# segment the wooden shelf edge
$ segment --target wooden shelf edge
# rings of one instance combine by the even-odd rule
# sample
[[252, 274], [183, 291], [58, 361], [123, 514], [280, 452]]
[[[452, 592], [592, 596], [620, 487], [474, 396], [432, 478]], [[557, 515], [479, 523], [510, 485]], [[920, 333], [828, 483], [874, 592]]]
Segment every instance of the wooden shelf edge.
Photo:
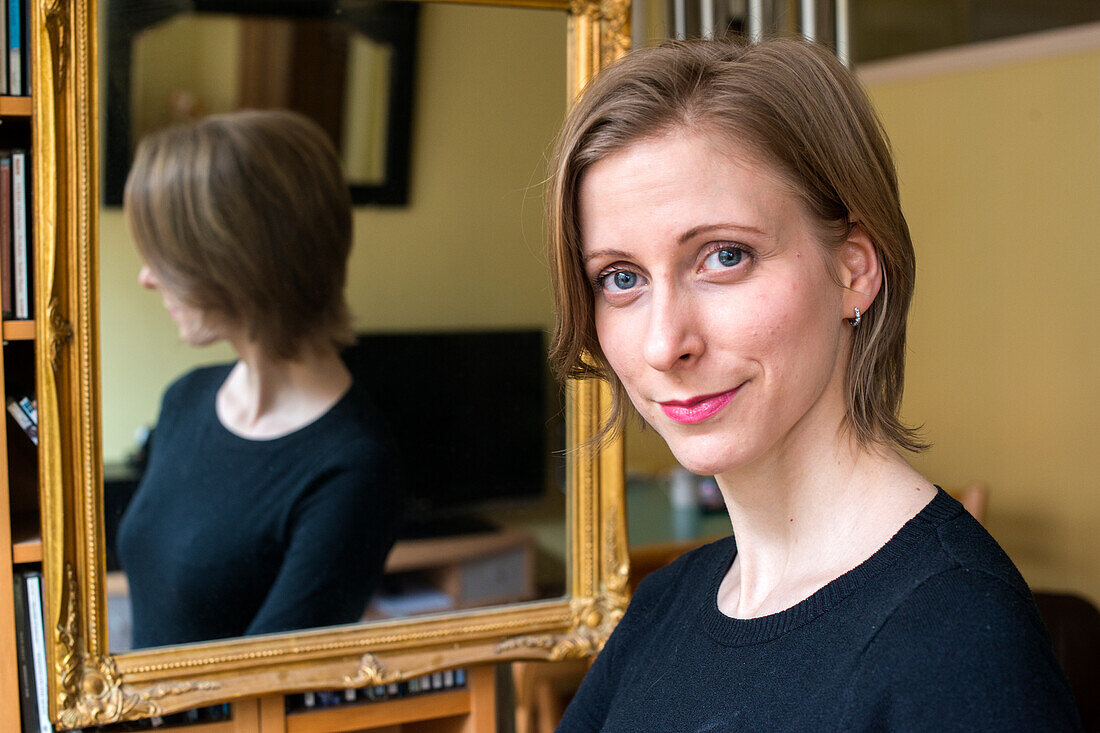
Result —
[[42, 544], [39, 539], [29, 539], [21, 541], [14, 542], [12, 546], [13, 564], [41, 562], [43, 558]]
[[2, 338], [7, 341], [26, 340], [34, 340], [36, 328], [34, 320], [4, 320], [2, 328]]
[[0, 96], [0, 117], [31, 117], [32, 111], [32, 99], [28, 96]]

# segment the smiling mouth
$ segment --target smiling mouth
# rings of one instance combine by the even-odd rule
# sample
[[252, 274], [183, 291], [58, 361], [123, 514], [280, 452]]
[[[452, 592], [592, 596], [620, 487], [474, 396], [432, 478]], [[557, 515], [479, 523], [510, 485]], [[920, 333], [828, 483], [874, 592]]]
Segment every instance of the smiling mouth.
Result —
[[731, 390], [721, 393], [706, 395], [683, 401], [670, 401], [659, 403], [663, 412], [671, 419], [679, 423], [688, 424], [701, 422], [715, 415], [727, 405], [741, 388], [743, 384]]

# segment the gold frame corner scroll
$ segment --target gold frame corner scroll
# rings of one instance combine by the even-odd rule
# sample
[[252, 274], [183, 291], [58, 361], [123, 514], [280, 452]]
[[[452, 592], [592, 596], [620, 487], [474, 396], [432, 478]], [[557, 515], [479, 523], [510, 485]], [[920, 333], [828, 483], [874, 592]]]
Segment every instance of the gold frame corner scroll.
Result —
[[[41, 429], [39, 452], [44, 575], [51, 718], [66, 729], [157, 715], [253, 695], [389, 683], [445, 668], [518, 659], [559, 659], [597, 654], [625, 609], [628, 597], [622, 445], [614, 440], [599, 448], [584, 448], [608, 408], [608, 387], [594, 381], [570, 383], [567, 404], [570, 453], [568, 596], [560, 599], [454, 613], [427, 618], [326, 629], [109, 655], [105, 618], [98, 331], [98, 133], [96, 0], [32, 0], [30, 23], [33, 100], [32, 123], [35, 255], [36, 375]], [[568, 14], [567, 66], [570, 92], [575, 96], [598, 70], [629, 50], [629, 0], [479, 0], [480, 4], [556, 9]]]

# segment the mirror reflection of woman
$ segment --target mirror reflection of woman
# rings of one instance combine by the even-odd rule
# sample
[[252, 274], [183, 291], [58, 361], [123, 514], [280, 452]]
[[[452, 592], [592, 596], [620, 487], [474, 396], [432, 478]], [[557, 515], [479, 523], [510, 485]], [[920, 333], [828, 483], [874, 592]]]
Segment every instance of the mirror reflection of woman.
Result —
[[139, 284], [158, 292], [184, 343], [198, 347], [226, 340], [239, 358], [233, 363], [195, 369], [165, 391], [144, 477], [121, 522], [118, 543], [130, 587], [135, 648], [351, 623], [359, 620], [379, 579], [393, 538], [395, 496], [384, 435], [340, 358], [339, 349], [352, 340], [344, 294], [346, 265], [351, 243], [351, 203], [337, 157], [324, 132], [307, 118], [289, 112], [251, 111], [216, 116], [151, 135], [140, 144], [125, 188], [125, 213], [142, 260]]
[[792, 39], [752, 45], [723, 41], [677, 44], [635, 52], [597, 77], [573, 110], [558, 141], [550, 193], [551, 263], [559, 318], [553, 350], [562, 377], [608, 377], [617, 401], [609, 427], [620, 430], [629, 404], [665, 439], [679, 463], [697, 474], [716, 475], [731, 521], [733, 536], [692, 552], [645, 579], [565, 715], [560, 730], [1073, 730], [1079, 727], [1070, 693], [1024, 580], [1001, 549], [961, 505], [910, 467], [898, 451], [922, 449], [921, 438], [897, 419], [903, 381], [906, 318], [914, 283], [914, 254], [885, 137], [865, 95], [849, 72], [827, 50]]

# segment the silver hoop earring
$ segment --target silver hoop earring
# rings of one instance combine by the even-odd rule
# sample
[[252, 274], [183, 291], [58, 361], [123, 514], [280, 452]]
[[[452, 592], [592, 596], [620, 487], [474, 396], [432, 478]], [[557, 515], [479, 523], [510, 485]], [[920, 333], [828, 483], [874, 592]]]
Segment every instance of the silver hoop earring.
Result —
[[853, 328], [858, 326], [860, 324], [862, 315], [858, 307], [854, 307], [855, 317], [848, 319], [850, 324]]

